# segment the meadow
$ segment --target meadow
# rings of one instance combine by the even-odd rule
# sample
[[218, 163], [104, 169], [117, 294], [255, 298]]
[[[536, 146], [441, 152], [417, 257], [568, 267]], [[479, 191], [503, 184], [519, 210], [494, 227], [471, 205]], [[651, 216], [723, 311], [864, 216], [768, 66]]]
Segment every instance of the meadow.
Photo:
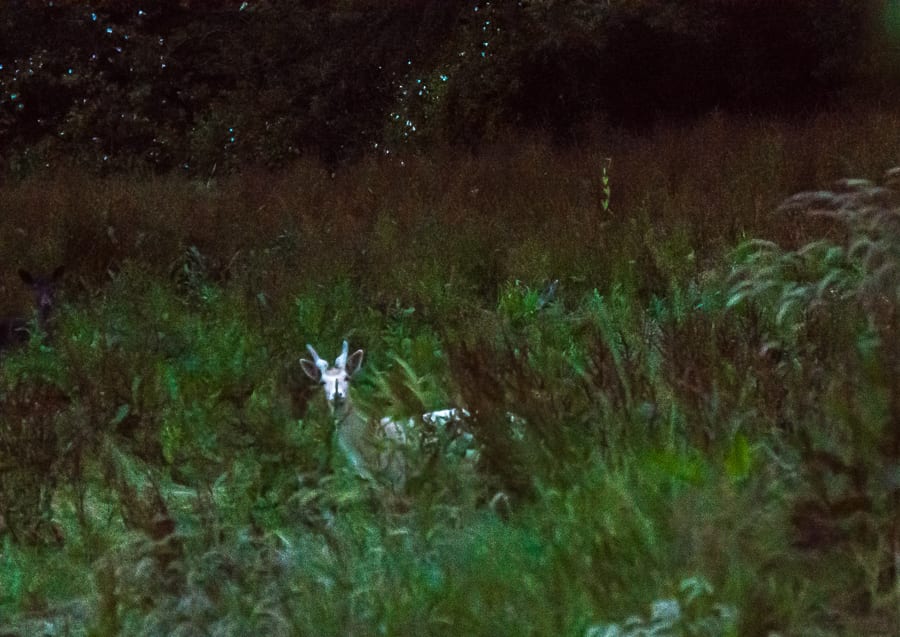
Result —
[[[540, 140], [495, 145], [471, 156], [452, 149], [367, 160], [331, 173], [315, 161], [299, 161], [277, 172], [253, 167], [213, 180], [141, 173], [100, 176], [55, 166], [0, 186], [0, 297], [7, 315], [32, 311], [16, 272], [68, 268], [48, 334], [2, 354], [0, 373], [0, 635], [567, 635], [583, 637], [657, 635], [894, 635], [900, 625], [900, 188], [890, 169], [900, 164], [900, 113], [877, 110], [828, 112], [800, 122], [719, 116], [638, 136], [618, 131], [564, 151]], [[435, 431], [408, 449], [410, 476], [401, 495], [355, 475], [335, 447], [326, 400], [299, 369], [307, 342], [331, 358], [344, 339], [367, 352], [352, 394], [367, 414], [403, 418], [450, 406], [467, 408], [478, 461], [468, 461], [448, 431]]]

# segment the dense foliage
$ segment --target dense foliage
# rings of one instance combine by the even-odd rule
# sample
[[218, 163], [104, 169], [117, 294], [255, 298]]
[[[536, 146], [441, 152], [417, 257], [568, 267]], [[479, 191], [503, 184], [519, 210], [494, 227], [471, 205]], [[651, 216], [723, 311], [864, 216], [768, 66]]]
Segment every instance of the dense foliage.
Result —
[[692, 117], [715, 108], [746, 112], [807, 112], [838, 96], [885, 90], [896, 84], [897, 40], [891, 38], [889, 4], [840, 0], [814, 1], [646, 0], [623, 2], [434, 0], [315, 2], [272, 0], [218, 3], [166, 0], [141, 5], [130, 0], [65, 1], [22, 0], [0, 4], [0, 156], [17, 172], [70, 157], [97, 171], [147, 167], [159, 172], [177, 168], [207, 177], [247, 163], [278, 165], [297, 155], [318, 155], [331, 166], [360, 155], [447, 143], [478, 147], [516, 132], [540, 132], [560, 143], [577, 143], [605, 121], [642, 126], [661, 117]]
[[[0, 635], [566, 635], [593, 637], [656, 635], [897, 635], [900, 623], [900, 193], [900, 116], [889, 105], [900, 80], [900, 13], [896, 3], [847, 0], [366, 0], [134, 1], [15, 0], [0, 3], [0, 171], [0, 234]], [[351, 392], [359, 414], [411, 423], [403, 453], [405, 489], [353, 472], [320, 389], [309, 382], [297, 364], [307, 342], [333, 354], [344, 339], [367, 352]], [[33, 308], [23, 284], [59, 265], [66, 268], [56, 307]], [[425, 411], [455, 406], [468, 415], [448, 428], [414, 419]]]
[[[900, 340], [896, 273], [900, 267], [897, 170], [900, 119], [890, 111], [835, 114], [798, 126], [713, 117], [700, 126], [659, 130], [652, 140], [622, 135], [600, 153], [532, 146], [389, 161], [372, 159], [335, 175], [315, 161], [278, 173], [248, 170], [210, 185], [173, 176], [99, 178], [72, 171], [30, 177], [0, 188], [0, 270], [8, 304], [19, 284], [15, 268], [66, 262], [68, 278], [49, 334], [3, 353], [0, 366], [0, 633], [95, 635], [615, 635], [896, 634], [898, 615]], [[353, 397], [369, 414], [403, 417], [450, 405], [466, 406], [479, 453], [473, 464], [439, 431], [409, 449], [410, 480], [402, 495], [353, 474], [335, 444], [322, 391], [303, 381], [296, 362], [308, 341], [331, 353], [345, 337], [368, 352]], [[877, 177], [833, 183], [845, 173]]]

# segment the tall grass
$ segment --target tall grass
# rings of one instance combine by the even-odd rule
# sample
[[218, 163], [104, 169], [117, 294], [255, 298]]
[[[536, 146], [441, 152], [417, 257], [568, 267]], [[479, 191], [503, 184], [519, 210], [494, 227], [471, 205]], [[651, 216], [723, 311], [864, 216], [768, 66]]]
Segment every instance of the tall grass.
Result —
[[[250, 169], [216, 184], [134, 175], [96, 179], [72, 170], [40, 175], [0, 188], [0, 268], [12, 276], [20, 265], [66, 262], [71, 273], [51, 335], [5, 356], [0, 364], [0, 629], [20, 635], [47, 621], [60, 634], [121, 635], [265, 634], [594, 635], [892, 634], [900, 619], [900, 580], [897, 576], [898, 367], [896, 194], [866, 185], [797, 199], [776, 211], [787, 195], [847, 176], [877, 177], [900, 156], [900, 119], [888, 112], [863, 116], [827, 114], [805, 124], [713, 118], [692, 127], [661, 129], [645, 139], [616, 134], [585, 150], [555, 151], [540, 144], [491, 148], [476, 158], [447, 151], [390, 162], [372, 160], [332, 175], [313, 163], [299, 163], [276, 175]], [[409, 448], [409, 488], [400, 497], [345, 470], [322, 397], [303, 381], [297, 362], [307, 341], [333, 352], [344, 337], [368, 352], [353, 398], [369, 413], [403, 418], [450, 404], [468, 408], [477, 451], [475, 464], [449, 432], [434, 432]], [[3, 296], [11, 311], [24, 306], [15, 296]]]

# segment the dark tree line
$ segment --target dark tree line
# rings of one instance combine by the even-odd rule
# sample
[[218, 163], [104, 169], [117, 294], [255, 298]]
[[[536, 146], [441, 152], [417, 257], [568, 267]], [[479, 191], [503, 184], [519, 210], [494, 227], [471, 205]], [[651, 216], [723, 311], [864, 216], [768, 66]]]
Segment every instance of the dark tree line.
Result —
[[247, 162], [277, 165], [296, 155], [317, 155], [332, 164], [405, 145], [460, 144], [472, 147], [508, 134], [539, 129], [563, 144], [577, 140], [584, 127], [599, 120], [639, 127], [662, 118], [697, 116], [714, 108], [754, 112], [804, 112], [850, 94], [890, 90], [897, 82], [897, 42], [888, 30], [891, 3], [846, 0], [636, 0], [629, 2], [578, 0], [345, 0], [326, 3], [303, 0], [262, 0], [239, 2], [98, 0], [94, 2], [10, 0], [0, 5], [0, 148], [6, 166], [20, 170], [64, 156], [106, 170], [148, 165], [157, 170], [222, 171]]

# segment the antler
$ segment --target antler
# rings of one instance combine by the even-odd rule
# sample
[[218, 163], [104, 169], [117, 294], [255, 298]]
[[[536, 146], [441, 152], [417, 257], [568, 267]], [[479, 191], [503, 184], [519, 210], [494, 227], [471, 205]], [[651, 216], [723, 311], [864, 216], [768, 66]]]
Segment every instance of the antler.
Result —
[[349, 347], [348, 343], [345, 339], [343, 342], [341, 354], [337, 357], [335, 361], [335, 365], [337, 368], [344, 369], [346, 366], [348, 355]]
[[328, 363], [318, 355], [314, 348], [309, 344], [307, 344], [307, 348], [313, 358], [315, 365], [324, 373], [328, 368]]

